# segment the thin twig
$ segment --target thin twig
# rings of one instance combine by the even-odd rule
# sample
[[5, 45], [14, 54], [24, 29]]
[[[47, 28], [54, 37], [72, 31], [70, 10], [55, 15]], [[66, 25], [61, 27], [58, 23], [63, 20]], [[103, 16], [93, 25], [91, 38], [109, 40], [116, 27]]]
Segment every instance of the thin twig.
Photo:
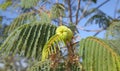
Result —
[[[62, 17], [60, 12], [59, 23], [59, 25], [62, 25]], [[60, 1], [56, 0], [56, 3], [60, 3], [58, 2]]]
[[76, 26], [78, 22], [78, 18], [80, 7], [80, 1], [82, 0], [78, 0], [78, 8], [76, 14]]
[[73, 46], [79, 43], [79, 41], [72, 43], [72, 47]]
[[[84, 16], [88, 8], [91, 3], [91, 0], [89, 0], [89, 1], [85, 8], [84, 9], [82, 14], [79, 20], [78, 19], [78, 23], [83, 17], [84, 19]], [[76, 25], [77, 25], [77, 24], [76, 23]]]
[[83, 31], [90, 32], [99, 32], [105, 30], [105, 28], [104, 28], [97, 30], [90, 30], [86, 29], [83, 27], [80, 26], [77, 28]]
[[76, 1], [74, 0], [71, 1], [71, 5], [72, 7], [74, 3], [75, 4]]
[[97, 30], [90, 30], [86, 29], [83, 27], [79, 26], [78, 30], [79, 29], [83, 31], [90, 32], [97, 32], [92, 36], [95, 36], [99, 34], [101, 32], [107, 29], [105, 28], [104, 28]]
[[60, 14], [59, 21], [60, 21], [59, 25], [62, 25], [62, 16]]
[[[81, 20], [82, 19], [85, 17], [85, 14], [87, 10], [88, 5], [87, 5], [82, 14], [82, 15], [78, 21], [79, 23]], [[94, 12], [99, 8], [111, 0], [107, 0], [105, 1], [98, 6], [96, 7], [92, 13]], [[86, 16], [88, 16], [87, 14]], [[90, 14], [91, 14], [91, 13], [90, 12]]]
[[73, 22], [72, 19], [72, 15], [71, 4], [71, 0], [68, 0], [68, 6], [69, 14], [70, 22], [72, 23]]
[[[60, 23], [60, 21], [58, 20], [54, 19], [53, 21], [57, 23]], [[67, 26], [68, 23], [64, 21], [61, 21], [63, 23], [64, 23], [64, 26], [66, 24]]]
[[42, 7], [48, 2], [43, 2], [45, 3], [41, 4], [41, 8]]
[[97, 7], [96, 8], [96, 9], [99, 8], [111, 0], [107, 0], [102, 3]]
[[92, 36], [97, 36], [99, 33], [103, 31], [104, 30], [102, 30], [97, 32]]

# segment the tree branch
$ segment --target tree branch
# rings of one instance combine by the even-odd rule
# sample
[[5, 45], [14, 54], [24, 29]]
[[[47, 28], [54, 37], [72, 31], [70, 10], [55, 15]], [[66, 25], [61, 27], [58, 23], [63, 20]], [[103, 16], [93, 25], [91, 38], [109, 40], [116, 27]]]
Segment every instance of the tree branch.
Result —
[[78, 18], [80, 7], [80, 1], [82, 0], [78, 0], [78, 8], [76, 14], [76, 26], [78, 23]]
[[71, 4], [71, 0], [68, 0], [68, 8], [69, 14], [70, 22], [74, 22], [72, 20], [72, 15]]
[[92, 36], [97, 36], [99, 33], [103, 31], [104, 30], [102, 30], [97, 32]]
[[80, 26], [77, 28], [83, 31], [90, 32], [97, 32], [92, 36], [95, 36], [99, 34], [101, 32], [107, 29], [105, 28], [104, 28], [97, 30], [88, 30], [83, 27]]
[[107, 29], [105, 28], [104, 28], [97, 30], [88, 30], [83, 27], [79, 26], [78, 29], [88, 32], [99, 32], [105, 30]]
[[86, 14], [87, 9], [89, 6], [91, 2], [91, 0], [89, 0], [89, 1], [84, 10], [83, 11], [82, 16], [81, 14], [79, 21], [78, 19], [78, 23], [83, 17], [84, 19], [85, 12]]
[[111, 0], [107, 0], [102, 3], [97, 7], [96, 8], [96, 9], [99, 8]]
[[[86, 15], [85, 17], [86, 10], [87, 12], [87, 7], [88, 7], [90, 2], [89, 2], [83, 12], [82, 15], [78, 21], [79, 23], [81, 20], [82, 19], [87, 16], [89, 15]], [[90, 13], [90, 14], [94, 12], [99, 8], [111, 0], [107, 0], [105, 1], [95, 8], [93, 12]]]

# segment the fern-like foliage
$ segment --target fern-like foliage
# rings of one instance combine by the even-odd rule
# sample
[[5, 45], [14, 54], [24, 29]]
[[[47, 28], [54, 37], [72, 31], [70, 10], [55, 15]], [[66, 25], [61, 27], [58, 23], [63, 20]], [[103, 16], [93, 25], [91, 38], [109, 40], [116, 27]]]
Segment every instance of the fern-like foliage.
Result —
[[98, 10], [96, 14], [90, 17], [88, 20], [85, 24], [85, 26], [89, 24], [98, 24], [100, 28], [101, 27], [106, 28], [110, 25], [110, 22], [112, 18], [108, 16], [104, 13], [102, 11]]
[[[60, 53], [60, 47], [61, 45], [65, 45], [64, 41], [63, 40], [60, 36], [56, 34], [57, 35], [52, 36], [50, 39], [45, 45], [42, 52], [42, 61], [45, 61], [48, 57], [49, 56], [53, 54]], [[59, 43], [64, 43], [62, 44]]]
[[110, 23], [112, 24], [107, 28], [106, 39], [108, 40], [106, 40], [113, 48], [117, 53], [118, 51], [119, 56], [120, 54], [120, 43], [119, 45], [120, 39], [120, 20], [114, 20]]
[[37, 5], [40, 0], [21, 0], [21, 6], [24, 8], [30, 8]]
[[120, 38], [116, 39], [108, 39], [106, 40], [109, 45], [113, 47], [111, 48], [115, 50], [113, 51], [116, 51], [120, 56], [120, 46], [119, 41], [120, 43]]
[[11, 4], [12, 6], [12, 0], [7, 0], [2, 4], [0, 4], [0, 9], [6, 10], [8, 6], [9, 7]]
[[51, 23], [52, 20], [51, 19], [49, 15], [50, 14], [48, 14], [45, 12], [44, 12], [40, 14], [40, 22], [43, 23], [49, 23], [47, 24]]
[[64, 10], [65, 12], [65, 8], [63, 4], [57, 3], [53, 5], [51, 10], [52, 18], [55, 19], [61, 16], [61, 17], [65, 15]]
[[82, 62], [83, 66], [83, 70], [88, 71], [120, 71], [120, 59], [118, 55], [113, 51], [109, 45], [102, 40], [94, 37], [89, 37], [80, 41], [80, 56], [81, 56], [83, 61]]
[[21, 14], [20, 16], [14, 19], [14, 21], [10, 24], [11, 25], [7, 27], [5, 33], [10, 33], [18, 27], [24, 24], [32, 22], [36, 20], [37, 19], [35, 13], [33, 12], [29, 12], [27, 13]]
[[[59, 53], [60, 47], [62, 45], [64, 45], [65, 47], [66, 43], [66, 42], [70, 42], [73, 36], [73, 34], [71, 30], [65, 26], [59, 26], [56, 30], [56, 34], [50, 38], [50, 39], [45, 45], [43, 49], [42, 56], [42, 61], [43, 61], [48, 58], [49, 55], [56, 54], [56, 53], [59, 54], [60, 52]], [[61, 43], [62, 43], [63, 44], [61, 44]], [[69, 48], [69, 47], [68, 46], [68, 48]]]
[[31, 23], [31, 25], [33, 21], [33, 23], [36, 22], [37, 22], [49, 24], [51, 23], [51, 18], [49, 17], [48, 16], [46, 13], [42, 13], [39, 15], [40, 14], [36, 15], [37, 14], [33, 11], [25, 13], [22, 14], [18, 17], [13, 20], [13, 22], [9, 25], [11, 26], [8, 26], [4, 32], [5, 33], [10, 33], [18, 27], [24, 24], [28, 24]]
[[117, 38], [118, 39], [120, 35], [120, 20], [113, 20], [110, 25], [107, 29], [106, 37], [109, 38], [109, 36], [114, 37], [112, 38]]
[[17, 53], [24, 56], [32, 58], [30, 57], [32, 57], [38, 60], [42, 59], [41, 58], [41, 55], [43, 47], [46, 42], [52, 35], [54, 35], [55, 32], [54, 32], [56, 28], [56, 27], [52, 25], [37, 23], [33, 23], [35, 24], [25, 24], [19, 27], [11, 33], [4, 43], [2, 45], [0, 48], [0, 52], [1, 50], [2, 54], [6, 54], [7, 55], [11, 53], [13, 54], [17, 54]]

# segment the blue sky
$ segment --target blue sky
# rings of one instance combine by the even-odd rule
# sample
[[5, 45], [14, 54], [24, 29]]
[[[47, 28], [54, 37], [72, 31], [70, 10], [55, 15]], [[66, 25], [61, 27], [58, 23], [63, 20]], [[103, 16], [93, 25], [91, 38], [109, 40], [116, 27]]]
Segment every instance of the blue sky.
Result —
[[[107, 14], [112, 17], [114, 17], [114, 13], [117, 1], [117, 0], [110, 0], [110, 1], [101, 7], [99, 8], [102, 10]], [[104, 1], [105, 0], [97, 0], [99, 1], [98, 4], [101, 4], [99, 3]], [[119, 6], [116, 8], [120, 9], [120, 5], [120, 1], [118, 0], [119, 1], [118, 5], [119, 3]]]
[[[113, 18], [114, 18], [114, 13], [116, 5], [117, 0], [111, 0], [105, 4], [101, 7], [99, 9], [101, 10], [108, 15]], [[92, 32], [90, 32], [80, 31], [80, 36], [83, 38], [85, 38], [89, 36], [92, 36], [96, 33], [94, 32], [90, 33]], [[94, 29], [92, 30], [96, 29], [98, 29], [100, 28], [94, 25], [90, 26], [92, 25], [89, 26], [85, 28], [88, 29]], [[96, 5], [93, 5], [93, 7], [95, 7], [99, 5], [105, 1], [106, 0], [96, 0], [98, 1]], [[98, 34], [100, 35], [97, 35], [97, 37], [104, 38], [105, 34], [105, 31], [102, 32]], [[81, 23], [85, 23], [86, 21], [86, 19], [85, 19], [81, 21]], [[119, 3], [118, 9], [120, 9], [120, 0]], [[118, 17], [118, 14], [115, 16]]]
[[[114, 17], [114, 11], [115, 11], [116, 2], [117, 2], [117, 0], [111, 0], [109, 2], [102, 6], [102, 7], [98, 8], [101, 9], [103, 12], [112, 17]], [[5, 12], [5, 11], [2, 11], [0, 10], [0, 16], [2, 15], [2, 16], [4, 16], [4, 17], [13, 18], [17, 17], [18, 14], [17, 12], [17, 10], [14, 11], [12, 10], [11, 10], [11, 8], [8, 9], [8, 11]], [[93, 33], [85, 32], [85, 31], [80, 31], [80, 37], [84, 38], [88, 36], [91, 36], [94, 35], [94, 32]], [[97, 4], [94, 4], [93, 7], [95, 7], [101, 4], [101, 3], [104, 2], [105, 0], [97, 0]], [[86, 29], [93, 29], [94, 30], [94, 29], [100, 29], [94, 25], [86, 27]], [[103, 38], [104, 37], [104, 33], [106, 32], [104, 31], [99, 34], [98, 37], [100, 37]], [[80, 23], [83, 23], [84, 24], [86, 22], [86, 19], [82, 20]], [[4, 20], [3, 23], [6, 23], [9, 24], [9, 21]], [[120, 10], [120, 3], [119, 3], [119, 6], [118, 6]], [[0, 2], [4, 0], [1, 0]], [[120, 2], [120, 1], [119, 2]], [[118, 16], [118, 15], [117, 15]]]

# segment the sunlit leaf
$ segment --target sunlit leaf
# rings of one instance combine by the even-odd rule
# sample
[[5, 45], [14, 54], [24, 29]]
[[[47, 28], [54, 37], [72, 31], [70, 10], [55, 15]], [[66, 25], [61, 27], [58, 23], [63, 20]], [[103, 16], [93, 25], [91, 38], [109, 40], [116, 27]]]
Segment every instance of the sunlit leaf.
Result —
[[119, 56], [107, 43], [100, 39], [93, 37], [89, 37], [81, 41], [80, 42], [80, 56], [82, 57], [83, 63], [82, 61], [83, 66], [83, 70], [88, 71], [119, 71], [120, 69], [120, 61]]

